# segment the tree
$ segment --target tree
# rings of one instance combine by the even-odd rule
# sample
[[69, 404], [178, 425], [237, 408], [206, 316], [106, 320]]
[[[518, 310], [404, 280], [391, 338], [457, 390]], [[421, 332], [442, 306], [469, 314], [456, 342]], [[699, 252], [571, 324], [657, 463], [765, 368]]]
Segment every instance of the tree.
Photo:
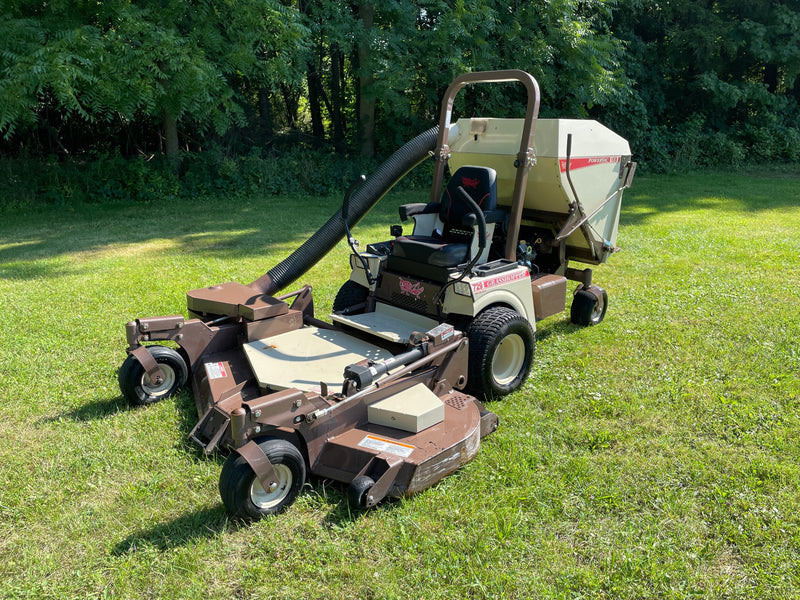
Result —
[[756, 158], [760, 160], [794, 160], [800, 157], [797, 123], [800, 118], [800, 9], [795, 2], [760, 0], [685, 0], [667, 3], [654, 3], [643, 0], [620, 0], [620, 9], [615, 13], [613, 25], [618, 36], [628, 47], [627, 73], [636, 82], [637, 126], [625, 131], [650, 158], [688, 151], [692, 161], [721, 162]]
[[128, 0], [90, 3], [68, 0], [57, 5], [23, 0], [12, 7], [8, 1], [3, 8], [8, 17], [0, 25], [0, 130], [7, 138], [19, 128], [39, 121], [43, 106], [51, 105], [69, 119], [77, 118], [89, 122], [120, 118], [130, 120], [145, 116], [163, 119], [168, 154], [178, 152], [178, 122], [192, 121], [220, 132], [243, 119], [241, 84], [268, 86], [294, 79], [298, 72], [290, 67], [303, 42], [304, 31], [295, 12], [274, 0], [241, 0], [235, 3], [218, 3], [207, 0], [170, 1], [146, 0], [134, 3]]

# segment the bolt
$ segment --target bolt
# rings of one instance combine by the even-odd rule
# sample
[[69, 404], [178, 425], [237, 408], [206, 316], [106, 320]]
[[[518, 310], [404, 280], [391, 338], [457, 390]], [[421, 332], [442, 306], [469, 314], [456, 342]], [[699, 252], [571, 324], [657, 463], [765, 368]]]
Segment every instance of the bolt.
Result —
[[256, 433], [259, 433], [261, 431], [261, 427], [260, 426], [256, 426], [254, 429], [255, 434]]
[[149, 326], [147, 323], [143, 323], [140, 325], [140, 329], [143, 331], [147, 331], [149, 330]]
[[255, 418], [259, 418], [261, 415], [261, 411], [262, 410], [258, 409], [253, 412]]
[[269, 486], [269, 490], [270, 492], [274, 492], [279, 486], [278, 482], [272, 481]]
[[299, 408], [301, 405], [302, 404], [302, 400], [298, 398], [298, 399], [295, 400], [293, 404], [295, 408]]

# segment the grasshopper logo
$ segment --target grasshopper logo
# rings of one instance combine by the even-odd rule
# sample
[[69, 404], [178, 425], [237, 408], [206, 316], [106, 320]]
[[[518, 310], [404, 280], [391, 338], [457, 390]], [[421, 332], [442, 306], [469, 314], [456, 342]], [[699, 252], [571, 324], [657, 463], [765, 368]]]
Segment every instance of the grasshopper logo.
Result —
[[399, 281], [400, 290], [402, 295], [411, 296], [418, 300], [425, 288], [418, 282], [414, 283], [405, 280], [401, 278]]
[[477, 189], [478, 185], [481, 181], [477, 178], [472, 178], [462, 177], [462, 183], [465, 188], [472, 189]]

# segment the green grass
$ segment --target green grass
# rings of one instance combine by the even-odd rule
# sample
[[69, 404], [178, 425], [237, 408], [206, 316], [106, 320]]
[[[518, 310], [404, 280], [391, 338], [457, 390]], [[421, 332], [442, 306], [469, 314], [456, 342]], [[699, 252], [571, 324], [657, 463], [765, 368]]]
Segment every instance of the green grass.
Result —
[[[231, 280], [249, 283], [286, 255], [337, 209], [338, 199], [213, 198], [164, 204], [46, 207], [23, 214], [0, 212], [0, 598], [777, 598], [800, 597], [800, 410], [800, 209], [800, 178], [795, 173], [719, 174], [640, 178], [626, 197], [618, 242], [623, 250], [595, 271], [595, 281], [609, 291], [610, 309], [601, 326], [583, 329], [569, 325], [567, 312], [539, 322], [536, 364], [523, 390], [491, 406], [502, 423], [466, 468], [419, 495], [362, 513], [350, 512], [340, 485], [316, 479], [286, 514], [243, 527], [228, 522], [216, 491], [222, 458], [205, 458], [185, 439], [196, 418], [190, 393], [143, 409], [130, 409], [120, 397], [115, 372], [125, 357], [124, 323], [138, 316], [184, 313], [186, 290]], [[347, 248], [342, 244], [302, 279], [314, 286], [318, 316], [326, 315], [335, 292], [347, 276]], [[364, 242], [386, 237], [398, 204], [416, 199], [406, 192], [388, 197], [355, 231]]]

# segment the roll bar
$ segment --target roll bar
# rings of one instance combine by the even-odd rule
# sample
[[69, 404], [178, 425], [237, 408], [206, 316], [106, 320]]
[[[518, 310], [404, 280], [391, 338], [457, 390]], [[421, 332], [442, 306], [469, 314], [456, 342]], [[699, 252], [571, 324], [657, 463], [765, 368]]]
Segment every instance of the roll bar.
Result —
[[438, 137], [434, 154], [435, 166], [431, 196], [431, 202], [438, 202], [441, 195], [445, 167], [450, 155], [448, 141], [454, 101], [457, 94], [464, 86], [479, 83], [519, 82], [525, 86], [527, 91], [527, 103], [520, 148], [514, 164], [517, 170], [512, 198], [511, 214], [505, 251], [505, 259], [516, 260], [517, 241], [522, 215], [523, 202], [529, 169], [535, 162], [533, 143], [535, 128], [540, 102], [540, 92], [538, 84], [533, 76], [521, 70], [512, 69], [508, 70], [489, 71], [469, 73], [459, 76], [451, 83], [446, 92], [442, 104]]

